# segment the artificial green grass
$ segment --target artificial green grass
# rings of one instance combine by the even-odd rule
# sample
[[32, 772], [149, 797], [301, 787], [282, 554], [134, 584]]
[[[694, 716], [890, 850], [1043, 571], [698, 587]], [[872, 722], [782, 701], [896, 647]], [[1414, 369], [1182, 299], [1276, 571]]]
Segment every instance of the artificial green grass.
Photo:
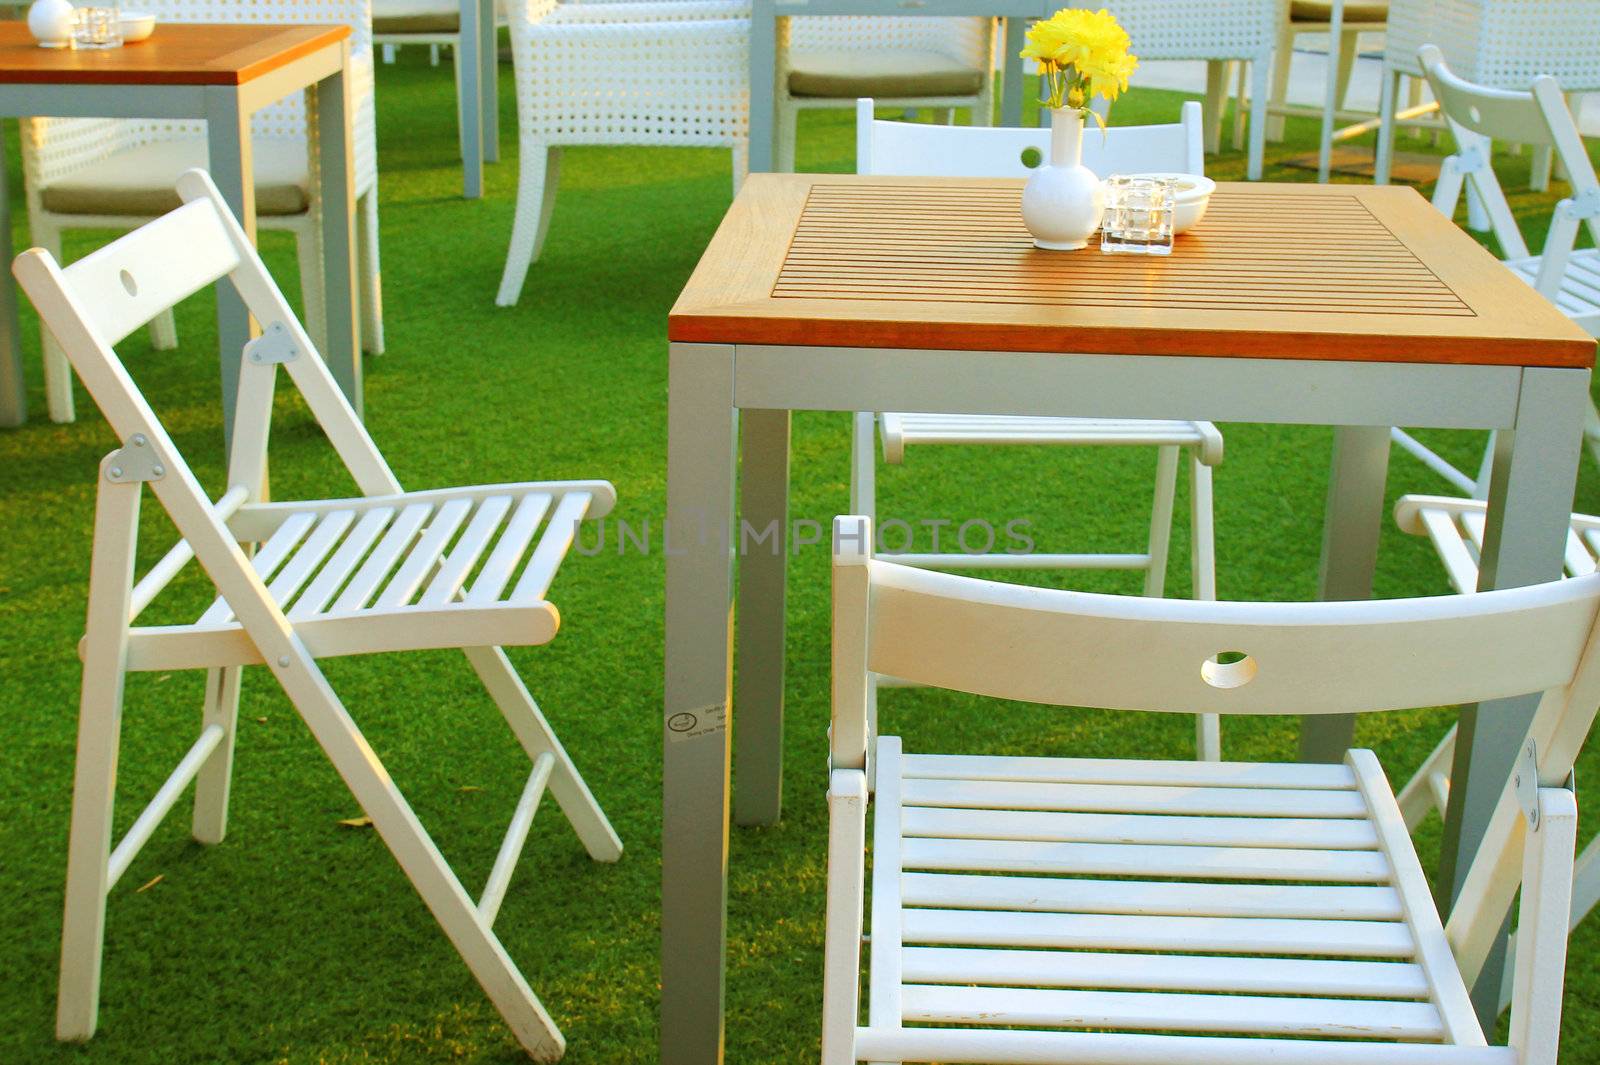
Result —
[[[273, 681], [260, 670], [246, 673], [228, 840], [208, 849], [189, 841], [185, 799], [110, 896], [100, 1035], [83, 1048], [53, 1043], [53, 1012], [84, 605], [96, 461], [116, 443], [80, 389], [77, 424], [44, 422], [31, 313], [25, 316], [33, 423], [0, 433], [0, 678], [0, 1062], [519, 1062], [521, 1052], [374, 833], [337, 824], [360, 812]], [[708, 150], [569, 149], [550, 241], [515, 310], [492, 306], [515, 202], [515, 138], [506, 76], [504, 162], [487, 168], [484, 200], [461, 200], [450, 79], [414, 49], [378, 74], [387, 355], [367, 361], [367, 424], [407, 488], [530, 478], [609, 477], [619, 488], [618, 516], [638, 526], [663, 514], [667, 310], [728, 204], [728, 153]], [[618, 866], [591, 864], [552, 805], [540, 817], [496, 929], [567, 1036], [575, 1065], [657, 1059], [662, 558], [612, 549], [568, 562], [552, 591], [565, 627], [553, 645], [511, 653], [628, 846]], [[731, 834], [727, 1059], [737, 1063], [815, 1061], [820, 997], [828, 698], [828, 556], [817, 546], [792, 559], [784, 821]], [[526, 761], [457, 653], [329, 661], [328, 676], [472, 893], [486, 874], [526, 773]], [[1042, 550], [1128, 549], [1145, 535], [1152, 455], [1020, 449], [921, 449], [904, 467], [879, 470], [883, 515], [1032, 520]], [[1219, 589], [1227, 599], [1314, 598], [1330, 432], [1320, 428], [1226, 425], [1227, 459], [1215, 475]], [[916, 750], [1189, 757], [1190, 719], [1049, 710], [918, 690], [884, 695], [884, 726]], [[155, 354], [138, 335], [122, 351], [204, 483], [221, 490], [220, 427], [212, 301], [203, 294], [180, 307], [181, 350]], [[128, 683], [117, 827], [124, 830], [195, 735], [203, 685], [199, 674], [138, 674]], [[792, 513], [824, 523], [847, 508], [848, 425], [842, 415], [795, 417]], [[345, 493], [350, 485], [297, 398], [280, 389], [272, 487], [277, 498]], [[1562, 1060], [1600, 1062], [1600, 921], [1590, 921], [1572, 941]], [[1358, 733], [1401, 784], [1448, 726], [1448, 711], [1364, 717]], [[1376, 586], [1381, 597], [1445, 592], [1427, 544], [1385, 527]], [[800, 163], [807, 169], [852, 170], [850, 111], [804, 116]], [[1226, 752], [1240, 759], [1293, 757], [1294, 720], [1228, 722]], [[1117, 122], [1171, 121], [1178, 95], [1137, 90], [1115, 108]], [[209, 596], [202, 574], [189, 572], [153, 620], [186, 620]], [[1406, 455], [1394, 456], [1388, 494], [1448, 489]], [[1269, 179], [1310, 179], [1274, 163], [1313, 145], [1310, 124], [1291, 121], [1289, 143], [1269, 147]], [[144, 565], [166, 550], [171, 530], [152, 499], [142, 517]], [[1469, 468], [1482, 446], [1481, 434], [1433, 433], [1427, 439]], [[286, 292], [298, 291], [291, 246], [270, 233], [263, 247]], [[1550, 196], [1512, 193], [1535, 244], [1560, 184]], [[1187, 530], [1179, 523], [1169, 590], [1187, 591]], [[1600, 475], [1585, 459], [1576, 508], [1600, 509]], [[8, 158], [18, 247], [26, 247], [13, 129]], [[1132, 576], [1077, 574], [1072, 586], [1135, 592]], [[1525, 186], [1527, 155], [1500, 160], [1508, 190]], [[1227, 152], [1210, 167], [1217, 178], [1243, 177], [1243, 157]], [[1419, 836], [1429, 865], [1439, 832], [1432, 818]]]

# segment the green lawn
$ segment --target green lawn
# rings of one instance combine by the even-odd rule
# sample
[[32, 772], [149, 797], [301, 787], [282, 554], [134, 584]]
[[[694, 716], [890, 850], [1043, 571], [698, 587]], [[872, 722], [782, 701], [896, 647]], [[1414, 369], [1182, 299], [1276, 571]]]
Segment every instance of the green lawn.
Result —
[[[230, 836], [213, 849], [189, 841], [185, 799], [111, 894], [100, 1035], [82, 1049], [53, 1043], [53, 1010], [79, 674], [75, 650], [84, 610], [96, 461], [116, 443], [80, 389], [76, 425], [45, 422], [31, 315], [24, 323], [35, 422], [0, 434], [0, 901], [0, 1062], [517, 1062], [521, 1053], [376, 836], [337, 823], [359, 812], [286, 700], [260, 670], [245, 680]], [[487, 169], [484, 200], [461, 200], [449, 72], [415, 49], [379, 73], [383, 254], [389, 354], [367, 362], [367, 423], [407, 488], [531, 478], [609, 477], [619, 489], [618, 516], [638, 525], [663, 513], [666, 380], [665, 314], [729, 201], [727, 151], [570, 149], [549, 243], [515, 310], [492, 306], [513, 213], [516, 143], [506, 75], [503, 162]], [[591, 865], [552, 805], [541, 816], [496, 928], [567, 1035], [574, 1065], [654, 1061], [657, 1005], [662, 567], [658, 553], [573, 557], [552, 591], [566, 626], [552, 646], [511, 652], [629, 847], [619, 866]], [[828, 698], [828, 557], [819, 546], [792, 560], [785, 819], [778, 827], [733, 832], [728, 975], [728, 1061], [740, 1063], [815, 1061], [820, 997]], [[527, 770], [525, 760], [458, 654], [330, 661], [330, 678], [473, 893], [486, 875]], [[1042, 550], [1126, 549], [1143, 535], [1153, 455], [927, 448], [880, 475], [882, 512], [913, 517], [1032, 519]], [[1313, 598], [1330, 433], [1324, 429], [1229, 424], [1216, 484], [1220, 594], [1243, 599]], [[1047, 710], [916, 690], [884, 696], [884, 726], [922, 750], [1188, 757], [1190, 720]], [[220, 430], [212, 303], [205, 294], [180, 307], [181, 351], [153, 354], [137, 335], [122, 352], [203, 481], [220, 491]], [[140, 674], [128, 684], [117, 825], [127, 826], [197, 732], [200, 674]], [[793, 514], [823, 522], [847, 508], [847, 419], [819, 413], [795, 418]], [[280, 391], [273, 474], [276, 497], [337, 495], [350, 485], [297, 398]], [[1600, 1062], [1600, 921], [1590, 921], [1572, 943], [1563, 1060]], [[1445, 710], [1364, 718], [1359, 735], [1402, 783], [1447, 727]], [[1383, 597], [1445, 592], [1429, 547], [1386, 526], [1376, 588]], [[805, 117], [802, 167], [851, 170], [850, 112]], [[1242, 759], [1292, 758], [1296, 723], [1286, 718], [1228, 725], [1226, 752]], [[1178, 95], [1138, 90], [1115, 109], [1118, 122], [1172, 121]], [[154, 620], [185, 620], [208, 598], [203, 575], [191, 571]], [[1442, 481], [1397, 453], [1389, 493], [1447, 490]], [[1310, 179], [1274, 162], [1311, 146], [1310, 124], [1291, 124], [1291, 145], [1269, 148], [1269, 178]], [[167, 548], [171, 528], [149, 503], [140, 554], [148, 564]], [[263, 242], [285, 291], [297, 291], [292, 250], [278, 234]], [[1458, 463], [1474, 463], [1481, 435], [1429, 434]], [[1534, 240], [1555, 197], [1513, 195]], [[26, 247], [14, 128], [7, 133], [18, 247]], [[1576, 506], [1600, 510], [1600, 475], [1585, 461]], [[1136, 592], [1130, 575], [1075, 576], [1073, 586]], [[1178, 531], [1170, 589], [1185, 594], [1187, 531]], [[1502, 160], [1508, 189], [1525, 186], [1527, 155]], [[1242, 177], [1243, 157], [1226, 153], [1212, 175]], [[1429, 864], [1439, 830], [1432, 820], [1421, 836]]]

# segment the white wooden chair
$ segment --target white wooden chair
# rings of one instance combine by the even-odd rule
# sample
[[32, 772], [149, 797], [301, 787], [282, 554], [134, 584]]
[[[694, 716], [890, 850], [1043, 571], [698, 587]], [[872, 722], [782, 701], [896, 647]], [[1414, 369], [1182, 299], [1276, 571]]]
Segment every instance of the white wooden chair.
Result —
[[[1464, 187], [1483, 205], [1509, 274], [1539, 291], [1578, 325], [1600, 338], [1600, 248], [1574, 248], [1580, 227], [1587, 227], [1592, 241], [1600, 245], [1600, 183], [1556, 78], [1545, 76], [1535, 79], [1531, 91], [1522, 92], [1487, 88], [1467, 82], [1450, 71], [1439, 48], [1428, 45], [1419, 50], [1420, 63], [1458, 149], [1444, 161], [1432, 202], [1442, 213], [1453, 218]], [[1572, 193], [1556, 205], [1542, 253], [1531, 255], [1491, 164], [1493, 141], [1504, 140], [1551, 149], [1569, 177]], [[1460, 489], [1480, 497], [1487, 491], [1487, 451], [1476, 478], [1459, 470], [1403, 430], [1394, 429], [1394, 441]], [[1592, 457], [1600, 464], [1600, 415], [1591, 404], [1584, 438]]]
[[[263, 663], [271, 671], [474, 975], [531, 1057], [553, 1061], [563, 1053], [563, 1037], [491, 930], [542, 794], [549, 789], [594, 859], [614, 862], [621, 854], [619, 840], [500, 646], [544, 644], [555, 636], [560, 618], [545, 594], [582, 518], [606, 513], [615, 495], [606, 481], [507, 484], [406, 493], [401, 488], [206, 173], [190, 170], [178, 184], [185, 205], [65, 268], [41, 248], [19, 255], [13, 271], [122, 442], [100, 464], [69, 852], [57, 1032], [60, 1039], [87, 1040], [95, 1031], [107, 895], [190, 782], [196, 782], [193, 836], [202, 843], [219, 843], [225, 831], [241, 667]], [[481, 897], [471, 898], [383, 767], [318, 664], [332, 656], [451, 647], [461, 648], [534, 764]], [[225, 277], [265, 329], [241, 355], [240, 391], [226, 492], [211, 502], [112, 348], [164, 308]], [[128, 671], [206, 669], [209, 681], [198, 739], [113, 850], [111, 836], [124, 676]], [[263, 498], [274, 383], [283, 366], [363, 493], [357, 498], [266, 503]], [[193, 624], [137, 626], [139, 614], [193, 557], [216, 585], [220, 597]], [[139, 506], [148, 486], [183, 538], [141, 578], [133, 580]]]
[[995, 19], [912, 16], [828, 16], [779, 19], [775, 91], [776, 123], [776, 167], [781, 173], [794, 171], [799, 112], [806, 109], [851, 108], [859, 98], [872, 96], [881, 107], [929, 109], [944, 122], [952, 122], [954, 109], [969, 109], [972, 126], [990, 126], [993, 122]]
[[[1486, 503], [1479, 500], [1407, 494], [1396, 503], [1395, 520], [1402, 532], [1429, 536], [1454, 590], [1459, 594], [1477, 594], [1480, 558], [1486, 518]], [[1398, 802], [1408, 829], [1414, 831], [1434, 809], [1443, 815], [1447, 804], [1457, 729], [1453, 725], [1399, 794]], [[1581, 577], [1594, 573], [1600, 560], [1600, 517], [1573, 514], [1563, 568], [1567, 577]], [[1570, 925], [1574, 929], [1600, 902], [1600, 837], [1594, 838], [1577, 859]], [[1501, 1009], [1510, 1004], [1511, 984], [1502, 987]]]
[[[202, 121], [135, 119], [31, 118], [22, 120], [21, 150], [30, 238], [60, 261], [65, 230], [132, 229], [177, 206], [173, 186], [183, 172], [206, 162], [206, 124]], [[375, 355], [384, 351], [378, 221], [374, 81], [369, 0], [149, 0], [141, 7], [165, 22], [209, 22], [343, 23], [351, 27], [351, 94], [355, 103], [352, 123], [362, 348]], [[299, 92], [259, 111], [251, 122], [258, 229], [287, 231], [295, 235], [306, 321], [313, 336], [323, 336], [323, 293], [320, 203], [310, 167], [304, 95]], [[49, 416], [58, 423], [74, 420], [74, 404], [67, 360], [48, 336], [42, 338], [44, 376]], [[170, 314], [162, 314], [151, 325], [151, 340], [157, 349], [173, 348], [178, 342]]]
[[732, 186], [735, 194], [748, 168], [749, 0], [508, 0], [519, 133], [519, 183], [510, 243], [496, 302], [503, 307], [517, 303], [529, 267], [540, 256], [554, 207], [562, 147], [570, 145], [698, 146], [732, 148]]
[[[1212, 468], [1223, 459], [1223, 436], [1210, 422], [862, 412], [855, 415], [852, 439], [852, 511], [876, 517], [874, 435], [880, 436], [885, 463], [902, 464], [907, 445], [1154, 446], [1158, 456], [1148, 547], [1144, 552], [1120, 554], [925, 553], [895, 555], [901, 563], [936, 568], [1062, 569], [1129, 569], [1144, 572], [1144, 595], [1161, 596], [1164, 591], [1180, 457], [1185, 458], [1190, 478], [1193, 594], [1200, 599], [1215, 599]], [[877, 120], [873, 100], [863, 98], [857, 105], [857, 168], [861, 174], [969, 177], [1025, 177], [1048, 153], [1049, 129], [957, 127]], [[1084, 138], [1084, 164], [1103, 177], [1116, 173], [1167, 171], [1203, 174], [1201, 105], [1185, 102], [1180, 123], [1091, 131]], [[1196, 744], [1202, 758], [1221, 757], [1216, 718], [1201, 718]]]
[[[1576, 823], [1570, 768], [1600, 700], [1599, 576], [1468, 597], [1334, 603], [1210, 603], [1096, 595], [1000, 584], [873, 559], [869, 520], [843, 517], [836, 524], [829, 854], [821, 1060], [827, 1065], [867, 1062], [1104, 1063], [1136, 1065], [1556, 1065]], [[1442, 925], [1385, 774], [1371, 751], [1353, 750], [1337, 766], [914, 754], [876, 731], [868, 696], [873, 671], [983, 696], [1051, 705], [1185, 713], [1320, 714], [1445, 705], [1543, 690], [1519, 772], [1523, 787], [1507, 782], [1449, 923]], [[1521, 883], [1520, 937], [1509, 1047], [1488, 1047], [1467, 994]], [[867, 1021], [858, 1018], [864, 908], [871, 905]], [[864, 874], [869, 792], [875, 807], [870, 904]]]

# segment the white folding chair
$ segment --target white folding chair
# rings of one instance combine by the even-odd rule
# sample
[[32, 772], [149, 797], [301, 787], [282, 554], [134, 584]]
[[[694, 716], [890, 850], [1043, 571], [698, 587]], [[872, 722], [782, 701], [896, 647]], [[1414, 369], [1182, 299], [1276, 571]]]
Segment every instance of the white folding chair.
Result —
[[[1478, 586], [1480, 558], [1486, 518], [1486, 503], [1477, 500], [1407, 494], [1396, 503], [1395, 520], [1403, 532], [1429, 537], [1457, 594], [1476, 594]], [[1414, 831], [1431, 811], [1437, 810], [1442, 816], [1447, 806], [1457, 730], [1453, 725], [1399, 794], [1398, 802], [1408, 829]], [[1563, 570], [1568, 578], [1594, 574], [1600, 561], [1600, 517], [1572, 514]], [[1576, 862], [1570, 926], [1574, 929], [1600, 902], [1600, 836], [1586, 847]], [[1510, 1004], [1511, 987], [1508, 981], [1501, 989], [1501, 1009]]]
[[[225, 830], [241, 666], [267, 665], [517, 1039], [538, 1060], [560, 1058], [564, 1039], [491, 929], [543, 792], [549, 788], [593, 859], [614, 862], [622, 853], [619, 840], [500, 646], [543, 644], [555, 636], [560, 616], [544, 595], [584, 516], [602, 516], [615, 499], [604, 481], [542, 482], [404, 493], [208, 176], [192, 169], [177, 184], [185, 205], [64, 268], [40, 248], [19, 255], [13, 271], [122, 443], [100, 464], [68, 866], [57, 1033], [61, 1039], [87, 1039], [95, 1032], [107, 895], [190, 781], [197, 782], [192, 835], [202, 843], [219, 843]], [[325, 678], [317, 660], [341, 655], [460, 647], [534, 764], [480, 899], [471, 899]], [[111, 347], [139, 326], [185, 297], [226, 277], [265, 331], [244, 348], [227, 490], [211, 502]], [[125, 672], [192, 668], [209, 671], [199, 738], [114, 850], [110, 836]], [[357, 498], [287, 502], [264, 500], [267, 448], [276, 372], [282, 364], [363, 493]], [[220, 595], [195, 623], [135, 627], [141, 613], [191, 558], [197, 558]], [[183, 538], [136, 583], [134, 569], [140, 500], [148, 485]]]
[[[841, 517], [835, 526], [833, 697], [822, 1061], [1160, 1065], [1556, 1065], [1576, 824], [1570, 769], [1600, 699], [1600, 575], [1469, 597], [1333, 603], [1205, 603], [1021, 588], [873, 559], [870, 520]], [[1514, 782], [1508, 780], [1448, 924], [1441, 923], [1385, 774], [1371, 751], [1352, 750], [1339, 765], [1241, 763], [907, 754], [897, 737], [877, 735], [868, 696], [873, 671], [997, 699], [1121, 710], [1259, 715], [1345, 713], [1440, 705], [1544, 691]], [[1522, 898], [1509, 1047], [1488, 1047], [1467, 995], [1521, 883]], [[867, 1022], [858, 1019], [869, 780], [874, 813]]]
[[[885, 463], [901, 464], [907, 445], [1155, 446], [1158, 458], [1148, 545], [1144, 552], [1116, 554], [919, 553], [895, 555], [899, 562], [933, 568], [1055, 569], [1126, 569], [1144, 572], [1144, 595], [1161, 596], [1164, 591], [1180, 455], [1186, 455], [1191, 484], [1192, 590], [1197, 599], [1215, 599], [1214, 533], [1211, 468], [1223, 459], [1223, 436], [1210, 422], [862, 412], [855, 415], [852, 442], [851, 511], [876, 517], [874, 435], [880, 434]], [[1048, 153], [1049, 129], [947, 126], [877, 120], [871, 98], [857, 102], [857, 167], [860, 174], [967, 177], [1025, 177]], [[1164, 171], [1203, 174], [1201, 105], [1185, 102], [1180, 123], [1092, 131], [1084, 138], [1084, 164], [1098, 174]], [[1215, 718], [1202, 718], [1196, 727], [1199, 756], [1212, 761], [1220, 757], [1220, 736]]]
[[[1531, 285], [1583, 329], [1600, 338], [1600, 247], [1574, 248], [1580, 226], [1587, 226], [1592, 241], [1600, 246], [1600, 183], [1556, 78], [1546, 76], [1535, 79], [1530, 92], [1493, 89], [1472, 84], [1452, 73], [1438, 48], [1428, 45], [1418, 51], [1422, 67], [1458, 150], [1444, 161], [1433, 199], [1435, 207], [1452, 218], [1465, 186], [1485, 208], [1494, 237], [1509, 270], [1507, 278]], [[1494, 139], [1552, 149], [1571, 183], [1571, 195], [1556, 205], [1542, 254], [1531, 255], [1491, 164]], [[1460, 489], [1481, 498], [1487, 492], [1487, 452], [1477, 477], [1468, 476], [1399, 428], [1393, 431], [1393, 440]], [[1591, 456], [1600, 464], [1600, 415], [1591, 403], [1585, 437]]]

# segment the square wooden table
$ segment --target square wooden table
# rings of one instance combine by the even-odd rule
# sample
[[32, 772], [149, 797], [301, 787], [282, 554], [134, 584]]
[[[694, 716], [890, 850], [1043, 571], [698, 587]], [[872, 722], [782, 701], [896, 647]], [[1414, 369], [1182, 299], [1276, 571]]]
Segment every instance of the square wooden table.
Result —
[[[328, 342], [322, 356], [359, 413], [361, 406], [361, 370], [354, 242], [354, 173], [350, 124], [353, 113], [348, 72], [350, 27], [344, 26], [248, 24], [159, 24], [149, 40], [106, 50], [57, 50], [40, 48], [21, 22], [0, 22], [0, 116], [202, 119], [207, 122], [208, 168], [221, 193], [252, 239], [256, 231], [250, 119], [255, 111], [296, 91], [306, 90], [319, 182]], [[27, 419], [15, 289], [9, 278], [12, 249], [8, 199], [4, 187], [4, 161], [0, 158], [0, 258], [9, 274], [0, 288], [0, 425], [20, 425]], [[229, 285], [216, 286], [225, 418], [230, 427], [241, 351], [251, 335], [251, 322], [243, 303]]]
[[[665, 696], [661, 1062], [697, 1065], [721, 1060], [730, 758], [737, 764], [736, 819], [761, 824], [779, 817], [786, 543], [739, 551], [733, 521], [786, 529], [790, 410], [874, 410], [1323, 424], [1336, 427], [1319, 588], [1328, 600], [1371, 597], [1392, 426], [1498, 429], [1482, 571], [1483, 587], [1510, 587], [1559, 577], [1596, 344], [1408, 187], [1220, 184], [1206, 219], [1165, 258], [1036, 251], [1019, 221], [1020, 181], [753, 174], [733, 205], [671, 313], [669, 390]], [[1463, 711], [1441, 882], [1458, 887], [1534, 708], [1520, 697]], [[1349, 743], [1354, 720], [1315, 718], [1302, 730], [1302, 756], [1335, 760]], [[1492, 961], [1480, 986], [1497, 1003], [1499, 967]], [[729, 751], [733, 704], [738, 703], [737, 751]]]

